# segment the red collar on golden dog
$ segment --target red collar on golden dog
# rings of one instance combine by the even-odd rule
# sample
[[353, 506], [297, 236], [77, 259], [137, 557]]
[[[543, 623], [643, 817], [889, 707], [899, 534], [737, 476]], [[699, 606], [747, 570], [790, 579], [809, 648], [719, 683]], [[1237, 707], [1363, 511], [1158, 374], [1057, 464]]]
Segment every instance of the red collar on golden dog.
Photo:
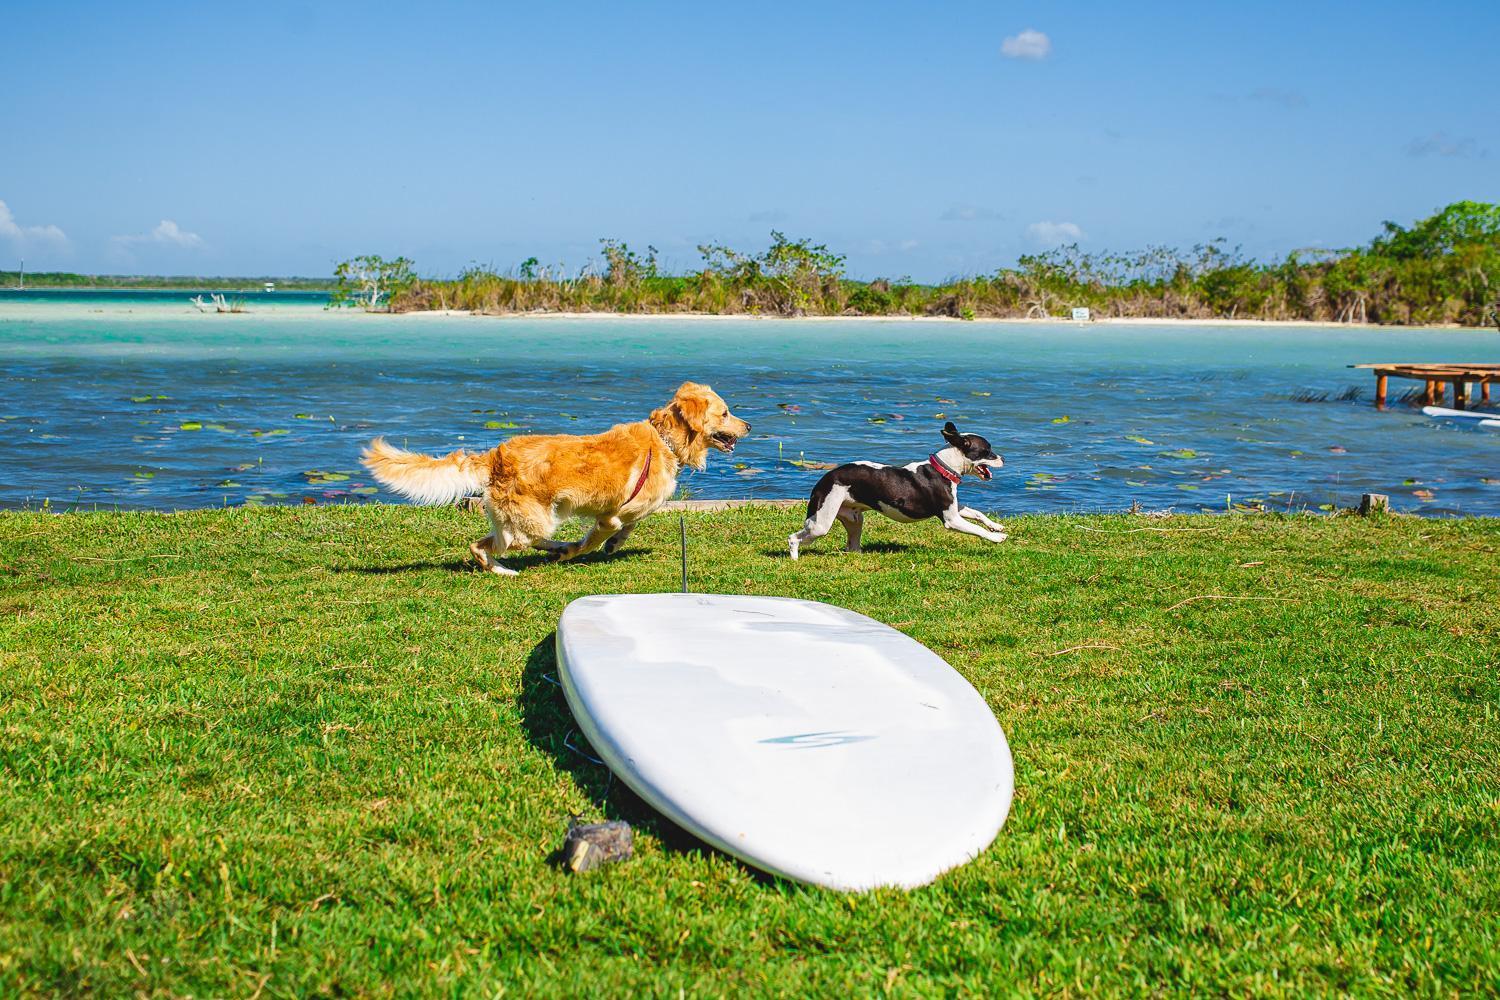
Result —
[[638, 496], [642, 489], [648, 477], [651, 467], [653, 450], [648, 448], [646, 452], [646, 458], [641, 472], [626, 502], [627, 505]]

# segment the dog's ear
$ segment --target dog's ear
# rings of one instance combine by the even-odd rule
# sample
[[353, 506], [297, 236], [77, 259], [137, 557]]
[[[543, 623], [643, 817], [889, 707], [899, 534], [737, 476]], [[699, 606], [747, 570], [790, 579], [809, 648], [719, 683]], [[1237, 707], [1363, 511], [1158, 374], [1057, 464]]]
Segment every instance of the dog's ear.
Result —
[[695, 383], [684, 383], [675, 396], [672, 405], [692, 433], [702, 433], [709, 403], [700, 386]]
[[953, 422], [947, 421], [942, 430], [942, 434], [945, 440], [956, 446], [960, 445], [962, 441], [962, 436]]

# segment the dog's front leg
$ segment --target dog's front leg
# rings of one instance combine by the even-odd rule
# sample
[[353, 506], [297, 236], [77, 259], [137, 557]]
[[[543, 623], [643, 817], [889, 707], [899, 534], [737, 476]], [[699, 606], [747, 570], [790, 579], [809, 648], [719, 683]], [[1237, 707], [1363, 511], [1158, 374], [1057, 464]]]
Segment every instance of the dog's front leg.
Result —
[[1008, 537], [1005, 533], [992, 531], [966, 520], [956, 508], [949, 508], [943, 511], [942, 520], [945, 527], [958, 532], [973, 535], [994, 542], [1003, 542]]
[[592, 552], [599, 548], [624, 527], [623, 523], [618, 517], [600, 518], [584, 539], [578, 542], [568, 543], [555, 550], [555, 557], [560, 561], [567, 561]]
[[960, 517], [970, 520], [976, 520], [989, 529], [1005, 536], [1005, 530], [1003, 526], [990, 520], [982, 513], [976, 509], [969, 507], [963, 507], [958, 512]]

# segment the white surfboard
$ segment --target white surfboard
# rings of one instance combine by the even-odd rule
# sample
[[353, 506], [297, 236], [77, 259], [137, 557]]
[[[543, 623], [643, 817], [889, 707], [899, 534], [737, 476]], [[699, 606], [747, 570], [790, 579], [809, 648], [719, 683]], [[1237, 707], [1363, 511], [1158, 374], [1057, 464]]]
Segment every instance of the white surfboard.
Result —
[[1496, 418], [1495, 412], [1460, 410], [1436, 406], [1425, 406], [1421, 409], [1423, 414], [1431, 417], [1448, 419], [1477, 420], [1481, 421]]
[[991, 843], [1007, 816], [1013, 791], [1013, 764], [1005, 735], [983, 697], [947, 663], [915, 640], [868, 617], [827, 604], [783, 598], [679, 594], [584, 597], [571, 603], [561, 615], [556, 638], [559, 673], [570, 707], [583, 733], [612, 771], [653, 807], [699, 838], [765, 872], [841, 890], [918, 886], [975, 857]]
[[1487, 419], [1479, 422], [1478, 427], [1485, 430], [1494, 431], [1500, 431], [1500, 419]]

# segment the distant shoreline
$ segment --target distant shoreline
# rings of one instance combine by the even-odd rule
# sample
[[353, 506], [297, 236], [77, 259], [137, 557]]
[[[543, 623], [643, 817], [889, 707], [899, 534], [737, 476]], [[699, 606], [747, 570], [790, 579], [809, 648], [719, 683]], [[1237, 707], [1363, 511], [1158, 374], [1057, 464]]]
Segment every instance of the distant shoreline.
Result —
[[[168, 302], [118, 302], [114, 308], [100, 308], [107, 303], [24, 301], [10, 301], [0, 295], [0, 317], [59, 316], [73, 310], [91, 317], [110, 315], [140, 319], [193, 318], [211, 322], [249, 321], [256, 318], [305, 319], [313, 314], [355, 322], [384, 322], [400, 319], [493, 321], [497, 323], [520, 321], [615, 321], [633, 323], [662, 321], [741, 322], [804, 324], [874, 323], [901, 324], [937, 323], [964, 326], [992, 326], [997, 325], [1079, 327], [1099, 326], [1142, 327], [1304, 328], [1324, 330], [1374, 331], [1493, 332], [1490, 328], [1454, 324], [1402, 325], [1243, 318], [1125, 317], [1096, 316], [1085, 322], [1065, 317], [977, 317], [971, 320], [939, 315], [815, 315], [793, 316], [747, 313], [568, 311], [495, 312], [456, 310], [411, 310], [399, 312], [371, 312], [350, 308], [328, 309], [319, 304], [275, 299], [276, 292], [261, 298], [246, 299], [244, 313], [222, 314], [197, 312], [185, 297], [181, 306]], [[198, 289], [162, 289], [153, 291], [190, 292]]]

